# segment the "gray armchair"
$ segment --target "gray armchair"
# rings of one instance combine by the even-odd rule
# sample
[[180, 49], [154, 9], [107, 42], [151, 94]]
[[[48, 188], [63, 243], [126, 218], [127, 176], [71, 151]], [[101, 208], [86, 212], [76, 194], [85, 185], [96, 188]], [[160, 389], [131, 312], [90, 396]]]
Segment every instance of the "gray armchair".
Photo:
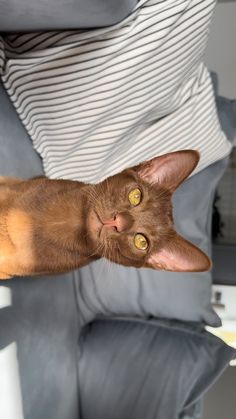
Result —
[[[216, 327], [221, 322], [210, 305], [211, 274], [179, 274], [130, 269], [114, 266], [111, 277], [100, 261], [78, 271], [62, 275], [34, 278], [17, 278], [0, 283], [0, 417], [4, 419], [170, 419], [201, 419], [202, 396], [236, 355], [234, 350], [204, 330], [205, 323]], [[38, 1], [34, 9], [30, 2], [22, 1], [22, 9], [13, 1], [0, 0], [0, 31], [43, 29], [62, 29], [75, 27], [78, 18], [78, 27], [94, 27], [95, 15], [86, 10], [95, 5], [100, 9], [98, 26], [115, 23], [129, 13], [135, 2], [131, 1], [110, 2], [109, 10], [106, 2], [71, 2], [70, 8], [63, 0], [58, 8], [54, 0], [46, 3]], [[179, 231], [210, 253], [211, 208], [215, 187], [224, 170], [227, 160], [223, 159], [205, 169], [184, 183], [175, 196], [175, 218]], [[43, 170], [41, 158], [34, 150], [31, 142], [2, 84], [0, 88], [0, 174], [27, 178], [42, 174]]]

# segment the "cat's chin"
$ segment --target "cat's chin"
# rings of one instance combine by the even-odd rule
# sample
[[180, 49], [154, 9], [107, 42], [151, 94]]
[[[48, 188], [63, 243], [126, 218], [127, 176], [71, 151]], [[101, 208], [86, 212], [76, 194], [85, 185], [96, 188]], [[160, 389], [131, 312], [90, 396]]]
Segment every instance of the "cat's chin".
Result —
[[100, 237], [101, 232], [102, 230], [103, 224], [95, 210], [91, 210], [89, 213], [87, 220], [87, 227], [93, 236]]

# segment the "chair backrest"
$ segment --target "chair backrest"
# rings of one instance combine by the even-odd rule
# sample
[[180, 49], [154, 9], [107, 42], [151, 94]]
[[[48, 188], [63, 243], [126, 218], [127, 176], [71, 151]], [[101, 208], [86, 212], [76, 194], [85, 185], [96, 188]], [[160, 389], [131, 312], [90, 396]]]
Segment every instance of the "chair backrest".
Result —
[[124, 19], [132, 10], [136, 4], [138, 0], [60, 0], [60, 3], [56, 0], [0, 0], [0, 31], [7, 32], [14, 32], [41, 31], [45, 30], [93, 28], [112, 25]]

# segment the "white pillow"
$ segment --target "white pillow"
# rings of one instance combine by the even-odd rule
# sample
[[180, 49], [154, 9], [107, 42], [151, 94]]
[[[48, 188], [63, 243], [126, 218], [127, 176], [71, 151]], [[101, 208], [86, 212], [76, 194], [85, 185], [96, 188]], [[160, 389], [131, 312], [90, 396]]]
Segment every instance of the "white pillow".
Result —
[[217, 117], [211, 83], [208, 72], [202, 61], [208, 35], [210, 21], [215, 2], [211, 0], [174, 1], [142, 0], [125, 20], [112, 27], [101, 29], [7, 35], [0, 44], [0, 70], [3, 82], [17, 110], [33, 141], [34, 147], [42, 157], [46, 174], [52, 178], [65, 178], [96, 182], [127, 167], [161, 154], [181, 149], [192, 148], [200, 151], [201, 159], [196, 172], [227, 155], [231, 147], [221, 130]]

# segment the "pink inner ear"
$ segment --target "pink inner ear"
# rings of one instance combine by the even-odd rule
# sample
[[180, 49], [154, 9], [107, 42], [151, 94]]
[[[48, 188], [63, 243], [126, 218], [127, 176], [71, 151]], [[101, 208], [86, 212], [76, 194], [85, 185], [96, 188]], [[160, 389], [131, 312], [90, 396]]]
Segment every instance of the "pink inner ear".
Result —
[[176, 237], [165, 247], [151, 255], [147, 262], [147, 266], [156, 269], [160, 269], [169, 271], [184, 272], [195, 272], [206, 271], [210, 269], [212, 265], [210, 260], [207, 255], [194, 245], [183, 238], [176, 233]]
[[149, 263], [154, 266], [157, 265], [160, 269], [170, 271], [185, 271], [183, 272], [190, 271], [194, 271], [195, 267], [192, 262], [188, 258], [180, 257], [180, 255], [173, 254], [166, 249], [162, 249], [157, 255], [150, 256]]
[[193, 171], [197, 164], [199, 160], [199, 152], [192, 150], [184, 150], [166, 154], [162, 156], [157, 157], [147, 162], [140, 165], [138, 169], [139, 175], [145, 180], [153, 184], [157, 183], [162, 186], [173, 192], [189, 175]]

